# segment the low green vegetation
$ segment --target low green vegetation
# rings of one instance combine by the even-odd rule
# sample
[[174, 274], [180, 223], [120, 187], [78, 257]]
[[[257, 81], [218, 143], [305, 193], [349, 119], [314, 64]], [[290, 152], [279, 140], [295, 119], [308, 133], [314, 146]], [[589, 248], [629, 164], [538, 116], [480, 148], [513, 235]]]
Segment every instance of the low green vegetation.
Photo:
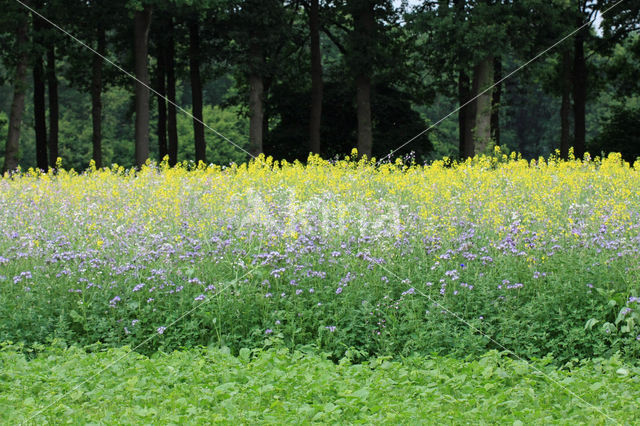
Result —
[[83, 423], [106, 424], [145, 424], [149, 423], [204, 424], [215, 422], [252, 424], [261, 423], [330, 423], [519, 424], [580, 424], [633, 423], [637, 418], [637, 402], [640, 397], [640, 369], [626, 365], [616, 358], [569, 364], [560, 370], [549, 365], [549, 360], [539, 360], [529, 364], [491, 352], [471, 362], [446, 358], [410, 357], [397, 362], [382, 356], [357, 365], [344, 358], [337, 364], [320, 355], [272, 348], [253, 350], [243, 349], [237, 358], [224, 349], [199, 349], [156, 354], [150, 358], [122, 348], [103, 351], [94, 346], [92, 352], [52, 345], [47, 347], [30, 362], [15, 347], [6, 346], [0, 353], [0, 423], [32, 422], [38, 424]]

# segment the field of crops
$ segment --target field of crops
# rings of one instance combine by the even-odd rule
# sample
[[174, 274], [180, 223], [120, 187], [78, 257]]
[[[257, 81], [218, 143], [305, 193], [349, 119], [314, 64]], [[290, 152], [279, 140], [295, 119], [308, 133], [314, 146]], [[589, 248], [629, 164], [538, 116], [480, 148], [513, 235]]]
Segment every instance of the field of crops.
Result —
[[[640, 352], [640, 164], [628, 165], [614, 155], [604, 160], [560, 162], [553, 158], [529, 162], [497, 153], [455, 165], [445, 159], [428, 167], [400, 163], [380, 165], [348, 159], [328, 162], [312, 156], [307, 164], [279, 164], [265, 158], [242, 166], [199, 168], [150, 166], [137, 173], [119, 168], [50, 174], [27, 173], [0, 180], [0, 342], [10, 342], [0, 353], [0, 408], [28, 401], [12, 420], [24, 419], [71, 390], [71, 394], [40, 416], [54, 423], [58, 417], [94, 420], [118, 415], [115, 400], [104, 399], [109, 392], [142, 396], [127, 407], [126, 415], [161, 415], [178, 422], [188, 415], [244, 421], [338, 420], [340, 415], [353, 421], [407, 421], [442, 406], [434, 421], [484, 419], [559, 421], [563, 419], [631, 419], [621, 403], [638, 397], [640, 385], [635, 366]], [[125, 345], [136, 352], [78, 390], [72, 385], [123, 351]], [[300, 380], [323, 384], [299, 392], [286, 384]], [[253, 408], [245, 418], [231, 416], [244, 405]], [[197, 404], [187, 395], [209, 396]], [[198, 370], [205, 364], [213, 370], [201, 376]], [[611, 403], [612, 394], [627, 395]], [[132, 389], [157, 389], [136, 393]]]

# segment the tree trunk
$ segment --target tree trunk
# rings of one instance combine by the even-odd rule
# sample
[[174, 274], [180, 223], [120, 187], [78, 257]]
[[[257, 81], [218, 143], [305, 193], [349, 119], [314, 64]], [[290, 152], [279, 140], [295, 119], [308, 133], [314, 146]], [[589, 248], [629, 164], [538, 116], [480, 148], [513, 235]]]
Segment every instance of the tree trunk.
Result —
[[[101, 96], [103, 87], [102, 78], [102, 72], [103, 60], [99, 55], [94, 55], [92, 61], [91, 101], [92, 105], [92, 157], [97, 168], [102, 168], [102, 158], [101, 145], [102, 137], [101, 133], [102, 115], [102, 103]], [[100, 55], [104, 55], [106, 47], [106, 36], [104, 27], [98, 23], [97, 34], [97, 51]]]
[[28, 21], [25, 19], [18, 27], [16, 31], [16, 50], [19, 55], [16, 71], [13, 84], [14, 90], [10, 113], [8, 135], [6, 143], [3, 173], [9, 171], [14, 171], [18, 166], [18, 162], [20, 131], [24, 109], [27, 84], [27, 69], [29, 58], [27, 47], [28, 40], [27, 36], [28, 26]]
[[174, 167], [177, 162], [178, 152], [177, 117], [176, 106], [176, 89], [175, 66], [175, 51], [174, 28], [173, 20], [171, 17], [167, 20], [168, 26], [167, 53], [167, 74], [167, 82], [168, 110], [167, 122], [168, 124], [168, 144], [169, 164]]
[[136, 165], [139, 167], [143, 166], [149, 157], [149, 102], [150, 96], [148, 88], [149, 82], [149, 74], [147, 61], [148, 49], [148, 37], [152, 12], [151, 6], [146, 6], [140, 11], [136, 11], [134, 19], [134, 61], [135, 75], [138, 80], [135, 84], [135, 111], [136, 115], [135, 124], [135, 155]]
[[263, 133], [263, 125], [264, 115], [263, 102], [264, 90], [262, 77], [253, 73], [249, 78], [250, 88], [250, 99], [249, 103], [250, 115], [250, 151], [251, 155], [256, 156], [262, 153], [263, 149], [262, 145]]
[[474, 130], [475, 148], [475, 154], [482, 154], [486, 152], [491, 139], [492, 94], [492, 90], [481, 93], [493, 84], [493, 56], [488, 56], [474, 67], [473, 88], [473, 96], [478, 98], [475, 101], [475, 126]]
[[56, 72], [55, 51], [55, 47], [52, 42], [48, 47], [47, 56], [47, 74], [49, 94], [49, 137], [48, 141], [49, 155], [49, 165], [51, 168], [55, 168], [57, 159], [59, 155], [58, 147], [59, 133], [59, 112], [58, 89], [58, 82]]
[[360, 156], [366, 156], [371, 159], [372, 153], [372, 132], [371, 109], [371, 102], [370, 98], [371, 86], [371, 82], [369, 77], [365, 75], [359, 75], [356, 80], [357, 92], [357, 122], [358, 120], [357, 146], [358, 152]]
[[571, 109], [571, 65], [571, 51], [567, 49], [562, 52], [562, 101], [560, 113], [561, 123], [560, 152], [561, 158], [568, 159], [569, 148], [570, 144], [570, 119], [569, 117]]
[[269, 110], [265, 104], [264, 100], [268, 99], [268, 94], [272, 84], [273, 80], [272, 76], [265, 76], [262, 78], [263, 84], [263, 131], [262, 135], [263, 141], [263, 152], [264, 150], [264, 144], [268, 143], [269, 137], [269, 127], [270, 119]]
[[[502, 89], [502, 82], [494, 88], [492, 102], [491, 129], [491, 138], [499, 147], [500, 143], [500, 108]], [[499, 82], [502, 78], [502, 58], [498, 56], [494, 58], [494, 80]]]
[[201, 161], [206, 163], [206, 144], [203, 120], [203, 93], [200, 69], [200, 39], [198, 18], [196, 15], [189, 23], [189, 35], [190, 39], [189, 54], [192, 101], [192, 108], [194, 136], [196, 163]]
[[463, 107], [471, 98], [471, 94], [469, 84], [469, 78], [465, 72], [461, 70], [458, 77], [458, 92], [459, 104], [461, 107], [458, 114], [459, 130], [459, 155], [461, 159], [469, 158], [474, 156], [473, 124], [474, 120], [473, 106], [474, 102], [472, 102]]
[[36, 157], [37, 167], [42, 170], [48, 170], [47, 145], [46, 113], [45, 100], [45, 86], [42, 54], [38, 54], [34, 61], [33, 72], [34, 92], [33, 90], [34, 113], [35, 136], [36, 148]]
[[[459, 69], [458, 82], [458, 98], [460, 109], [458, 114], [459, 130], [459, 156], [463, 160], [474, 156], [475, 146], [473, 131], [475, 124], [475, 101], [470, 101], [472, 97], [470, 82], [470, 78], [465, 70], [465, 66], [461, 61], [458, 65]], [[454, 0], [453, 5], [456, 21], [462, 23], [467, 19], [465, 9], [465, 0]]]
[[587, 75], [586, 62], [584, 54], [585, 29], [578, 31], [575, 37], [575, 50], [574, 55], [573, 80], [574, 120], [574, 153], [576, 158], [582, 159], [585, 152], [586, 140], [586, 113]]
[[159, 95], [157, 97], [158, 110], [157, 125], [158, 148], [160, 162], [168, 155], [167, 138], [167, 113], [166, 90], [166, 52], [164, 43], [160, 43], [158, 47], [157, 60], [157, 81], [156, 85]]
[[311, 80], [312, 84], [311, 91], [311, 104], [309, 134], [309, 148], [312, 153], [320, 154], [320, 139], [321, 118], [322, 110], [323, 87], [322, 64], [319, 31], [319, 0], [311, 0], [310, 9], [310, 27], [311, 61]]
[[358, 126], [357, 147], [359, 155], [371, 158], [373, 141], [372, 136], [371, 99], [371, 74], [375, 24], [375, 20], [373, 7], [373, 3], [369, 2], [363, 2], [361, 6], [358, 14], [355, 18], [354, 29], [356, 41], [362, 44], [363, 61], [358, 66], [358, 71], [356, 77], [356, 97]]
[[257, 156], [263, 152], [263, 136], [264, 114], [264, 83], [260, 68], [263, 61], [261, 49], [256, 44], [250, 47], [251, 63], [251, 71], [249, 76], [250, 94], [249, 104], [250, 120], [249, 139], [250, 137], [250, 155]]
[[33, 39], [35, 54], [32, 73], [34, 86], [33, 92], [34, 114], [35, 139], [36, 145], [36, 160], [38, 168], [45, 171], [48, 169], [47, 146], [46, 112], [45, 91], [45, 79], [42, 53], [40, 51], [42, 38], [41, 33], [44, 27], [41, 19], [35, 15], [33, 17], [33, 30], [34, 34]]

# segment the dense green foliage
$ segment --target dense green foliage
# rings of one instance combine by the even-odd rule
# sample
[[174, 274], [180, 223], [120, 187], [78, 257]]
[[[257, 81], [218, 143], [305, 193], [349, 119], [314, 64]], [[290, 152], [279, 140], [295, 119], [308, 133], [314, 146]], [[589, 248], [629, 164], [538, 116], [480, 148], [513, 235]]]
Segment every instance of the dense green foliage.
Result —
[[528, 363], [514, 360], [496, 352], [487, 353], [476, 361], [461, 361], [448, 358], [409, 357], [400, 361], [378, 358], [354, 366], [347, 356], [336, 365], [322, 356], [306, 352], [295, 352], [267, 347], [255, 350], [243, 349], [237, 358], [224, 349], [201, 349], [158, 354], [150, 358], [122, 348], [106, 350], [96, 345], [88, 351], [56, 345], [39, 348], [37, 358], [27, 362], [19, 348], [5, 345], [0, 354], [0, 421], [4, 423], [35, 422], [41, 424], [106, 422], [111, 423], [175, 423], [208, 424], [212, 422], [239, 423], [406, 423], [507, 423], [519, 424], [634, 423], [637, 414], [634, 407], [640, 395], [640, 370], [615, 359], [568, 363], [561, 371], [549, 366], [549, 359]]

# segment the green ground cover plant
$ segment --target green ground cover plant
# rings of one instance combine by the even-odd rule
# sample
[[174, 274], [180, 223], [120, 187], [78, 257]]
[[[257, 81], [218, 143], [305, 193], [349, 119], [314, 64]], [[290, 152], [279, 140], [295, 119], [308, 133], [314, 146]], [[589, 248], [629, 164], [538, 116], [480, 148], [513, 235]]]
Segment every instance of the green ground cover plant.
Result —
[[[36, 358], [28, 361], [18, 348], [5, 345], [0, 354], [0, 422], [10, 424], [27, 421], [39, 424], [83, 423], [102, 424], [186, 423], [193, 424], [227, 423], [262, 424], [302, 423], [379, 424], [564, 424], [633, 424], [637, 419], [637, 402], [640, 397], [640, 370], [615, 358], [571, 363], [558, 370], [546, 359], [530, 363], [514, 360], [495, 351], [470, 361], [436, 357], [411, 357], [396, 361], [383, 356], [355, 365], [346, 357], [336, 364], [322, 355], [272, 348], [253, 350], [243, 349], [236, 358], [226, 349], [196, 349], [156, 354], [150, 358], [134, 352], [127, 356], [127, 348], [108, 349], [93, 347], [91, 352], [72, 347], [67, 349], [55, 344], [42, 349]], [[96, 378], [92, 376], [110, 363], [115, 363]]]

